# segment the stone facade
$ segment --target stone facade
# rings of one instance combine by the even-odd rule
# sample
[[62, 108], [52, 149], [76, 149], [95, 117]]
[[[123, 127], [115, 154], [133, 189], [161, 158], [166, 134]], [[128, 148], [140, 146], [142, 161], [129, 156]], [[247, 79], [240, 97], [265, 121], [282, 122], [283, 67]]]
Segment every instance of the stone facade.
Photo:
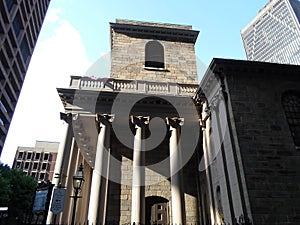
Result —
[[[85, 181], [81, 194], [83, 199], [79, 202], [76, 217], [77, 223], [102, 224], [151, 224], [252, 225], [298, 225], [300, 221], [299, 201], [300, 171], [298, 164], [300, 157], [300, 134], [299, 130], [300, 112], [299, 66], [221, 59], [214, 59], [198, 87], [195, 69], [194, 51], [193, 46], [199, 33], [186, 26], [182, 26], [131, 21], [119, 21], [111, 23], [112, 39], [112, 66], [111, 77], [96, 79], [85, 77], [72, 77], [70, 88], [57, 89], [66, 111], [63, 117], [67, 123], [66, 135], [59, 155], [64, 155], [65, 161], [61, 161], [58, 173], [64, 174], [68, 194], [72, 194], [70, 174], [74, 174], [79, 163], [84, 163]], [[69, 199], [66, 209], [60, 219], [63, 224], [70, 221], [72, 204]], [[149, 42], [155, 46], [154, 52], [146, 51]], [[162, 134], [162, 139], [150, 139], [157, 134]], [[160, 140], [154, 147], [149, 147], [155, 140]], [[170, 63], [174, 59], [174, 69]], [[154, 57], [154, 62], [147, 59]]]
[[[111, 23], [111, 78], [138, 80], [168, 82], [197, 84], [197, 77], [196, 58], [194, 48], [195, 41], [199, 32], [193, 31], [190, 26], [185, 26], [166, 24], [161, 24], [129, 21], [123, 20], [117, 20], [116, 23]], [[164, 49], [164, 55], [165, 67], [161, 70], [145, 68], [145, 47], [146, 43], [155, 39], [161, 43]], [[186, 39], [182, 40], [180, 33], [191, 35], [191, 39]], [[130, 32], [134, 29], [136, 33]], [[154, 30], [157, 34], [153, 35]], [[173, 36], [169, 35], [171, 31]]]
[[[95, 79], [87, 77], [72, 76], [70, 87], [65, 89], [57, 89], [64, 105], [67, 130], [63, 150], [65, 154], [61, 167], [63, 171], [59, 171], [67, 177], [65, 182], [69, 193], [73, 193], [70, 187], [70, 176], [66, 174], [74, 174], [78, 163], [83, 163], [86, 173], [85, 182], [81, 193], [82, 199], [78, 204], [77, 222], [93, 224], [127, 224], [135, 222], [137, 224], [200, 224], [198, 185], [197, 178], [198, 174], [197, 165], [200, 153], [199, 136], [199, 112], [192, 99], [198, 86], [194, 45], [198, 35], [198, 31], [194, 31], [191, 26], [186, 26], [140, 22], [123, 20], [119, 20], [111, 24], [111, 77]], [[69, 199], [67, 203], [67, 208], [59, 219], [61, 223], [69, 223], [71, 216], [72, 203]], [[150, 138], [160, 133], [158, 145], [149, 147], [156, 140]], [[73, 152], [82, 156], [76, 160], [71, 159]], [[50, 224], [53, 220], [50, 214], [47, 220]]]
[[[283, 105], [283, 96], [287, 93], [298, 93], [298, 109], [296, 109], [297, 101], [291, 102], [294, 112], [299, 122], [299, 81], [299, 67], [295, 66], [253, 62], [214, 59], [200, 86], [201, 93], [206, 96], [206, 100], [202, 100], [203, 107], [207, 109], [202, 115], [204, 127], [204, 155], [211, 155], [207, 161], [209, 165], [202, 173], [202, 179], [206, 180], [208, 184], [202, 183], [202, 192], [208, 196], [207, 204], [214, 209], [210, 212], [205, 212], [207, 216], [206, 221], [213, 223], [219, 220], [218, 216], [219, 206], [221, 202], [221, 211], [226, 222], [233, 223], [235, 217], [238, 221], [240, 216], [249, 217], [253, 224], [265, 225], [280, 224], [300, 224], [300, 212], [297, 202], [299, 202], [300, 168], [297, 163], [300, 158], [299, 146], [293, 141], [292, 134], [297, 138], [297, 132], [293, 133], [289, 127], [289, 121], [286, 116]], [[209, 110], [210, 118], [204, 121], [205, 115]], [[218, 199], [218, 186], [221, 193], [221, 199]]]

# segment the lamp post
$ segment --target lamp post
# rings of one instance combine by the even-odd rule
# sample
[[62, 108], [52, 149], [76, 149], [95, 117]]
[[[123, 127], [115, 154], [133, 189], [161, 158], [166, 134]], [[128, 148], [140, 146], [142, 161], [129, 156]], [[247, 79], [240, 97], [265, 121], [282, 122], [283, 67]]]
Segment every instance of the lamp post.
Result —
[[74, 196], [71, 196], [71, 198], [74, 198], [74, 202], [72, 216], [71, 225], [74, 225], [76, 209], [77, 199], [82, 197], [78, 196], [78, 195], [81, 189], [82, 185], [84, 181], [84, 178], [83, 167], [82, 163], [81, 163], [76, 173], [73, 177], [73, 184], [74, 192]]

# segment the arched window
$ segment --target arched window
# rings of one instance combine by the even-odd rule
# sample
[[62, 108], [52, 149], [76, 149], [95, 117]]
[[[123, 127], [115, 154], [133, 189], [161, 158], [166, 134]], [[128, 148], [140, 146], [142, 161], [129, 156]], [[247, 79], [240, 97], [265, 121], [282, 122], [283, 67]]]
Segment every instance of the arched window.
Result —
[[145, 47], [145, 67], [162, 68], [164, 69], [165, 65], [164, 64], [164, 48], [162, 44], [161, 44], [157, 41], [148, 41]]
[[286, 117], [291, 133], [294, 143], [297, 148], [300, 148], [300, 93], [292, 92], [286, 92], [282, 97], [282, 102], [283, 108], [285, 112]]

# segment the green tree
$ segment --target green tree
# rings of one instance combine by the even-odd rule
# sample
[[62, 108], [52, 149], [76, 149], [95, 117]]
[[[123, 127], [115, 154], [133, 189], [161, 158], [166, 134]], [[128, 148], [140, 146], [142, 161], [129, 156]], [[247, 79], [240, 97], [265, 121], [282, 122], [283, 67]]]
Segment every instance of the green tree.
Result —
[[[9, 221], [20, 220], [18, 221], [24, 222], [26, 216], [31, 210], [34, 195], [37, 184], [33, 177], [27, 176], [20, 170], [10, 169], [8, 166], [0, 164], [0, 191], [1, 195], [0, 202], [0, 206], [8, 206]], [[6, 193], [3, 196], [2, 193]]]
[[3, 166], [5, 165], [0, 164], [0, 194], [1, 192], [0, 199], [0, 207], [7, 207], [9, 203], [10, 197], [12, 193], [12, 191], [9, 178], [10, 172], [10, 168], [7, 166]]

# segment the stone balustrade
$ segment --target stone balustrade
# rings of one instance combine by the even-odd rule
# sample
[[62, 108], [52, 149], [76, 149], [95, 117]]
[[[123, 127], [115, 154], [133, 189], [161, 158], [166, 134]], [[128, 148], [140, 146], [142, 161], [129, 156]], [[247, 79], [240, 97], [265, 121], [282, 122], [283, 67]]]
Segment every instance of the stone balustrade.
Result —
[[183, 84], [167, 82], [159, 82], [139, 80], [129, 80], [109, 78], [95, 78], [89, 77], [71, 76], [71, 81], [70, 88], [73, 88], [85, 90], [99, 90], [103, 91], [124, 92], [131, 92], [149, 94], [177, 95], [184, 96], [190, 96], [194, 95], [198, 87], [198, 84]]

